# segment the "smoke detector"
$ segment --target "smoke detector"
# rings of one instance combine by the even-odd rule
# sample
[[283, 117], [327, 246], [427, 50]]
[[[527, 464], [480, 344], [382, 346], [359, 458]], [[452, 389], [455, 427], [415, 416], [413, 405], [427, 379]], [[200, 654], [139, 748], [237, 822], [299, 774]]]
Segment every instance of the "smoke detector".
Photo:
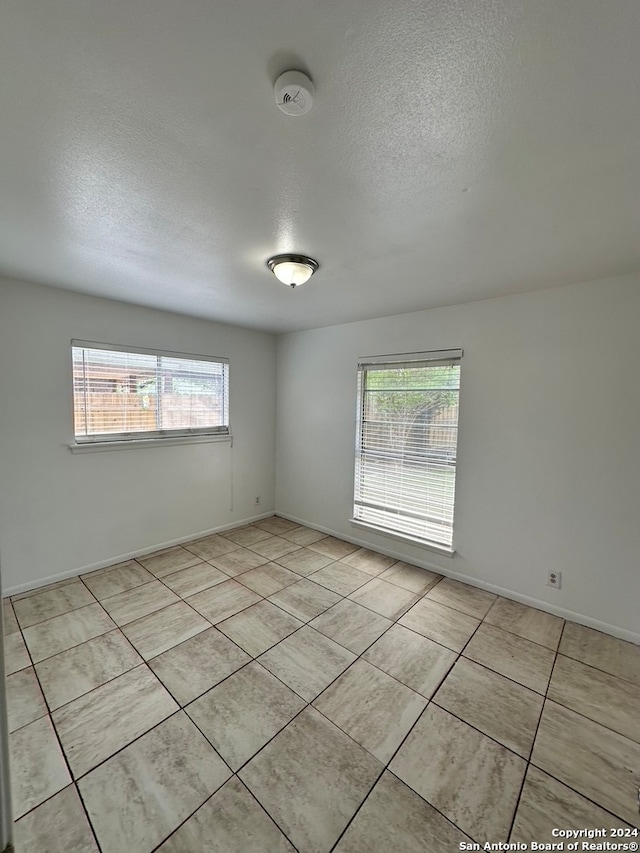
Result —
[[275, 84], [275, 97], [276, 103], [280, 110], [289, 116], [302, 116], [311, 110], [313, 102], [314, 86], [309, 77], [301, 71], [289, 70], [279, 76]]

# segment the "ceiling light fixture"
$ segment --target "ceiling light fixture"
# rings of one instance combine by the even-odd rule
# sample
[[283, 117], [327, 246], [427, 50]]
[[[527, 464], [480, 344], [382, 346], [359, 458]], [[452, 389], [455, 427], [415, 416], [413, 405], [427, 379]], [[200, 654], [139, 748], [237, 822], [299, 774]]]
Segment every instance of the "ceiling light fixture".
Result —
[[298, 286], [307, 282], [319, 266], [318, 262], [310, 257], [293, 254], [282, 254], [270, 258], [267, 262], [267, 266], [282, 283], [293, 288]]

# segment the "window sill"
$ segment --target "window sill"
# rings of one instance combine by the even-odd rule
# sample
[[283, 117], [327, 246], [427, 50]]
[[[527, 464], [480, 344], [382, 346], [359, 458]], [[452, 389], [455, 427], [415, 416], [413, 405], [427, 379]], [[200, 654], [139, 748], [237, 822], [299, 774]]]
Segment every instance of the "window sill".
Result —
[[72, 443], [68, 445], [71, 453], [85, 453], [137, 449], [174, 445], [188, 445], [192, 444], [226, 442], [232, 443], [232, 434], [212, 435], [183, 436], [143, 439], [136, 439], [100, 441], [81, 443]]
[[453, 557], [457, 552], [453, 549], [423, 540], [398, 533], [393, 532], [386, 529], [352, 518], [348, 520], [354, 526], [372, 532], [431, 551], [440, 555], [448, 557]]

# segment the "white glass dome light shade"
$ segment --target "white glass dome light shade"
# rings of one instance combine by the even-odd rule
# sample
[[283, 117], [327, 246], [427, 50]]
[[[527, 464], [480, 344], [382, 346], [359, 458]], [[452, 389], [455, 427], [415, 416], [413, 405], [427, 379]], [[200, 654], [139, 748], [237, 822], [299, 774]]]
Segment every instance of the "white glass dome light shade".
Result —
[[309, 279], [318, 268], [318, 262], [311, 258], [304, 256], [289, 254], [274, 256], [267, 261], [267, 266], [282, 283], [292, 288], [296, 287], [307, 282]]

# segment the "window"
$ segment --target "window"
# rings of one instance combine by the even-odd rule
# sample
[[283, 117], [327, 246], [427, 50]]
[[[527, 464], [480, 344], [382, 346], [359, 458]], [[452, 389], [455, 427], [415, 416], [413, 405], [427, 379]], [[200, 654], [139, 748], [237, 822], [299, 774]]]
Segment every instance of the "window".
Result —
[[229, 435], [228, 391], [229, 381], [228, 359], [185, 355], [147, 350], [127, 350], [111, 345], [72, 341], [73, 386], [75, 438], [77, 443], [84, 443], [216, 434]]
[[430, 546], [449, 554], [453, 553], [453, 529], [461, 349], [441, 352], [409, 354], [368, 359], [358, 368], [358, 407], [353, 520], [381, 532], [390, 533]]

